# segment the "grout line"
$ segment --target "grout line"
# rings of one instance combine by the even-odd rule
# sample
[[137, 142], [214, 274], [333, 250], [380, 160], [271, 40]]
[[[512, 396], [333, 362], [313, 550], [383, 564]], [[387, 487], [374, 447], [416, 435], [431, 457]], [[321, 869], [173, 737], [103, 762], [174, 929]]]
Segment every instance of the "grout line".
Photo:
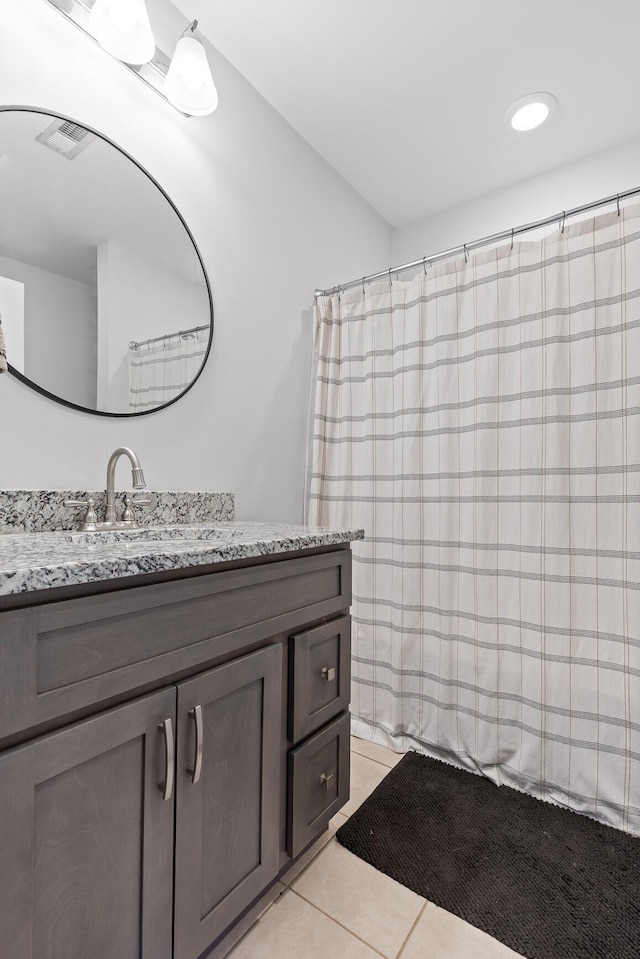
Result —
[[389, 772], [395, 767], [392, 766], [388, 766], [384, 763], [383, 763], [378, 760], [372, 758], [372, 757], [368, 756], [358, 753], [354, 750], [351, 752], [355, 752], [358, 757], [367, 760], [380, 766], [385, 769]]
[[[288, 885], [296, 881], [318, 857], [331, 843], [335, 838], [337, 830], [345, 823], [341, 822], [329, 836], [325, 839], [323, 843], [314, 853], [310, 860], [286, 883], [283, 878], [280, 880], [283, 884]], [[332, 818], [327, 826], [327, 832], [329, 829], [330, 823], [339, 816], [343, 817], [345, 822], [350, 818], [341, 812], [337, 812]], [[315, 840], [316, 845], [327, 833], [324, 833]], [[309, 853], [312, 847], [309, 847], [305, 854]]]
[[384, 959], [389, 959], [389, 957], [343, 924], [338, 920], [309, 900], [294, 889], [289, 890], [299, 897], [303, 901], [334, 923], [347, 932], [350, 936], [364, 944], [368, 948]]
[[393, 756], [402, 756], [402, 753], [399, 753], [387, 746], [385, 746], [371, 740], [365, 740], [352, 735], [351, 738], [351, 749], [358, 749], [354, 744], [363, 744], [366, 746], [370, 746], [374, 748], [388, 752]]
[[[317, 858], [331, 843], [335, 838], [335, 831], [315, 852], [311, 858], [300, 871], [287, 880], [287, 873], [283, 878], [279, 880], [285, 887], [290, 888], [290, 885], [298, 880], [308, 868]], [[345, 822], [350, 818], [339, 811], [332, 819], [341, 816], [344, 818]], [[344, 824], [345, 823], [341, 823], [340, 826]]]
[[291, 885], [286, 886], [288, 889], [292, 889], [292, 885], [298, 880], [319, 857], [331, 844], [335, 839], [335, 833], [317, 852], [310, 860], [291, 881]]
[[414, 922], [405, 939], [398, 953], [397, 954], [396, 959], [400, 959], [402, 954], [418, 924], [428, 904], [426, 900]]
[[288, 887], [281, 883], [284, 887], [265, 908], [260, 915], [256, 917], [246, 930], [231, 947], [229, 952], [225, 953], [223, 959], [232, 959], [232, 955], [235, 950], [247, 937], [251, 933], [255, 930], [259, 923], [276, 903], [280, 901], [285, 894], [289, 891]]

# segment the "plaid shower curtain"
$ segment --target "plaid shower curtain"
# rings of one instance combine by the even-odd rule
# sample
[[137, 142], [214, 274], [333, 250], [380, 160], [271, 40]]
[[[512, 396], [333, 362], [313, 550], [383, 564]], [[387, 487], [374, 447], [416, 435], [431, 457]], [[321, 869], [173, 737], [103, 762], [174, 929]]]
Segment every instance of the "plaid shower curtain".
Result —
[[160, 341], [129, 348], [129, 408], [131, 412], [139, 412], [154, 409], [176, 398], [192, 383], [201, 368], [205, 358], [210, 336], [208, 327], [185, 336], [178, 333], [170, 334]]
[[500, 247], [445, 262], [407, 282], [387, 281], [318, 299], [313, 377], [307, 515], [310, 523], [365, 527], [367, 539], [354, 545], [353, 674], [352, 707], [355, 733], [400, 750], [414, 748], [640, 835], [640, 206], [566, 226], [541, 240]]

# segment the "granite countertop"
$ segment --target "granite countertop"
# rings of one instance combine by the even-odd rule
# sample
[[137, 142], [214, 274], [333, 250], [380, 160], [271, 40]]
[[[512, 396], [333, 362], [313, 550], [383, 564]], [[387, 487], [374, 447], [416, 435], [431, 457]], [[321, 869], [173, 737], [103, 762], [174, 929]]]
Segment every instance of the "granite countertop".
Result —
[[296, 525], [234, 522], [218, 522], [212, 525], [151, 527], [134, 531], [115, 531], [92, 533], [69, 532], [11, 533], [0, 536], [0, 596], [180, 569], [344, 543], [364, 538], [364, 531]]

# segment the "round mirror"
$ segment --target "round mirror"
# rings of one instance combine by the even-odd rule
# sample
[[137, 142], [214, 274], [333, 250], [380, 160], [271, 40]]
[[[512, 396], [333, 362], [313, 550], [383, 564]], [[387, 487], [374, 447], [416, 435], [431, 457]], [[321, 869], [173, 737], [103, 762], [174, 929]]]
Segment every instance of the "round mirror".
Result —
[[62, 404], [102, 415], [126, 416], [146, 414], [174, 402], [194, 384], [207, 360], [213, 331], [213, 311], [208, 278], [191, 233], [168, 196], [145, 170], [118, 147], [92, 129], [34, 108], [0, 108], [0, 313], [10, 371], [28, 385]]

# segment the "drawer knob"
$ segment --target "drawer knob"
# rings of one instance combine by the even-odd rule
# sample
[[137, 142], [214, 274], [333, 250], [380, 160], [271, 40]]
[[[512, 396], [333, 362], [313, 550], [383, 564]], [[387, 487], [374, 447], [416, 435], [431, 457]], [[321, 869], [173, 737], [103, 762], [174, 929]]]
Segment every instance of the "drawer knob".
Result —
[[336, 676], [336, 669], [332, 667], [323, 667], [321, 671], [322, 678], [329, 682], [335, 681]]
[[319, 783], [323, 786], [328, 790], [333, 779], [335, 775], [331, 774], [327, 774], [323, 772], [320, 776]]

